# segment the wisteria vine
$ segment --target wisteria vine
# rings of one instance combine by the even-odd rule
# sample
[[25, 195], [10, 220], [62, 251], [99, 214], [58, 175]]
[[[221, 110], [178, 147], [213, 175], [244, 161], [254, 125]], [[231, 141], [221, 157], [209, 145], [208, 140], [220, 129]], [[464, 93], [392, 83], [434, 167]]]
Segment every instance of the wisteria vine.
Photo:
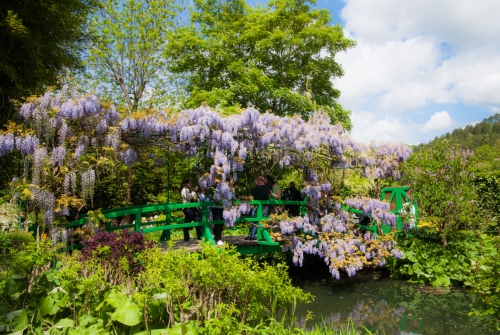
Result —
[[[399, 178], [399, 165], [410, 156], [411, 150], [407, 145], [390, 143], [365, 145], [354, 141], [340, 125], [332, 125], [326, 113], [316, 112], [307, 121], [298, 116], [280, 117], [268, 112], [260, 113], [256, 108], [248, 108], [237, 114], [225, 117], [206, 106], [174, 113], [143, 111], [121, 117], [112, 104], [103, 103], [94, 95], [74, 96], [64, 91], [57, 94], [50, 92], [41, 97], [31, 99], [20, 108], [20, 114], [25, 122], [24, 126], [10, 125], [7, 131], [0, 134], [0, 157], [17, 149], [25, 158], [25, 175], [21, 178], [29, 187], [32, 199], [38, 209], [45, 212], [47, 225], [54, 223], [54, 215], [65, 214], [68, 209], [68, 198], [78, 198], [85, 202], [92, 199], [96, 173], [95, 166], [84, 164], [86, 155], [94, 155], [98, 159], [109, 151], [113, 157], [132, 167], [142, 152], [130, 139], [139, 139], [153, 143], [165, 140], [171, 145], [170, 149], [193, 156], [201, 150], [214, 161], [210, 168], [199, 180], [199, 186], [214, 187], [224, 205], [223, 217], [227, 226], [232, 226], [239, 216], [250, 212], [250, 206], [244, 202], [237, 206], [233, 205], [235, 196], [225, 181], [228, 174], [236, 179], [248, 158], [274, 147], [280, 150], [279, 164], [281, 168], [293, 166], [306, 170], [308, 184], [302, 191], [308, 197], [309, 211], [305, 217], [287, 218], [279, 220], [282, 235], [289, 238], [287, 248], [294, 253], [294, 262], [302, 265], [304, 253], [318, 255], [329, 265], [333, 276], [338, 278], [340, 268], [351, 276], [365, 265], [382, 265], [388, 255], [400, 256], [394, 243], [363, 234], [354, 228], [350, 215], [342, 209], [338, 201], [328, 197], [332, 185], [327, 181], [321, 181], [311, 163], [319, 151], [330, 160], [333, 167], [348, 168], [355, 166], [362, 168], [367, 178]], [[361, 210], [376, 220], [393, 226], [396, 218], [389, 211], [388, 204], [372, 199], [346, 199], [347, 205]], [[60, 187], [48, 186], [47, 180], [57, 174]], [[50, 175], [49, 170], [58, 172]]]

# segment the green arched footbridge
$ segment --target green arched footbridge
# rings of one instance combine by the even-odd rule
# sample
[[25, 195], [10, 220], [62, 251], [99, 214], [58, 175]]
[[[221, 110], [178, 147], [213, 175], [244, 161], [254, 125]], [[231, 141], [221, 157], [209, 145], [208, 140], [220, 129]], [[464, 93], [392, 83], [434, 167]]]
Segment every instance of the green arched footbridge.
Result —
[[[134, 216], [132, 224], [113, 226], [109, 220], [104, 227], [105, 231], [114, 231], [126, 229], [141, 232], [145, 234], [160, 231], [165, 231], [163, 235], [166, 241], [170, 241], [170, 230], [183, 228], [202, 227], [202, 240], [215, 244], [210, 228], [211, 225], [225, 224], [223, 220], [213, 221], [209, 220], [210, 207], [219, 205], [212, 202], [197, 202], [195, 203], [168, 203], [141, 205], [115, 209], [102, 210], [101, 213], [108, 219], [116, 219], [127, 216]], [[238, 252], [242, 254], [255, 254], [273, 252], [281, 252], [282, 248], [280, 242], [274, 241], [270, 233], [270, 228], [265, 224], [265, 220], [270, 218], [262, 215], [262, 205], [288, 206], [292, 205], [306, 207], [307, 201], [268, 200], [270, 201], [249, 201], [250, 205], [257, 206], [256, 217], [244, 216], [237, 220], [257, 225], [257, 241], [246, 241], [243, 236], [224, 236], [223, 241], [236, 246]], [[397, 223], [395, 229], [382, 223], [381, 227], [385, 234], [393, 229], [400, 230], [404, 228], [400, 213], [405, 204], [411, 201], [407, 193], [410, 187], [393, 187], [381, 189], [381, 199], [391, 203], [391, 211], [397, 215]], [[184, 208], [200, 208], [202, 215], [200, 222], [184, 222], [184, 218], [173, 218], [172, 213]], [[186, 241], [175, 241], [175, 247], [187, 247], [195, 251], [198, 244], [196, 240]], [[167, 219], [148, 222], [143, 222], [143, 217], [148, 217], [152, 214], [164, 213]], [[67, 228], [75, 228], [88, 223], [88, 217], [81, 218], [66, 225]], [[372, 224], [361, 228], [377, 233], [377, 227]], [[348, 207], [342, 207], [355, 214], [362, 215], [362, 211]], [[418, 221], [417, 203], [413, 202], [415, 210], [415, 227]], [[163, 242], [161, 246], [166, 247], [167, 242]]]

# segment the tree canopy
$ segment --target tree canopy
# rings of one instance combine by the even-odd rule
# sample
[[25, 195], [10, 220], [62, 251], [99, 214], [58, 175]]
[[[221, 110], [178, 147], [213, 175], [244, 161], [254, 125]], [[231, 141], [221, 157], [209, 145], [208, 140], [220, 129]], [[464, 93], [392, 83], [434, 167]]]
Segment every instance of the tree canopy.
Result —
[[277, 0], [268, 2], [266, 6], [251, 7], [243, 0], [224, 2], [212, 0], [195, 0], [191, 15], [191, 25], [178, 27], [168, 49], [168, 55], [172, 58], [171, 71], [188, 75], [187, 90], [191, 94], [186, 107], [194, 108], [205, 102], [212, 106], [226, 106], [239, 105], [243, 107], [255, 106], [263, 112], [269, 110], [280, 116], [297, 114], [307, 119], [315, 110], [322, 109], [328, 113], [333, 122], [341, 122], [348, 130], [351, 126], [349, 112], [345, 111], [336, 100], [341, 93], [333, 87], [332, 78], [343, 76], [343, 70], [334, 58], [337, 53], [353, 47], [355, 42], [344, 37], [342, 28], [338, 25], [331, 26], [331, 14], [326, 10], [310, 9], [314, 1], [294, 0]]
[[7, 119], [13, 115], [10, 99], [20, 99], [29, 95], [42, 93], [48, 86], [57, 85], [61, 74], [67, 68], [81, 68], [81, 52], [86, 46], [86, 37], [85, 32], [88, 12], [96, 5], [97, 0], [2, 0], [0, 4], [0, 109], [1, 115], [0, 119], [2, 126]]
[[91, 46], [86, 62], [90, 71], [86, 72], [90, 80], [90, 86], [101, 94], [104, 98], [124, 104], [131, 113], [137, 110], [143, 101], [158, 107], [159, 102], [169, 95], [170, 77], [166, 70], [167, 60], [164, 55], [169, 44], [169, 35], [174, 25], [174, 20], [180, 9], [173, 0], [127, 0], [123, 1], [105, 0], [101, 8], [90, 18]]

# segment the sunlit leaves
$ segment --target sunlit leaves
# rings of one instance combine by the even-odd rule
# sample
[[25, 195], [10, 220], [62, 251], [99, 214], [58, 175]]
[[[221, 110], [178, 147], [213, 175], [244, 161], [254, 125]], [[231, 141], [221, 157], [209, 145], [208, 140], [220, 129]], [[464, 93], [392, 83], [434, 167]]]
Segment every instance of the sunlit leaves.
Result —
[[172, 78], [166, 70], [167, 60], [164, 54], [169, 44], [170, 34], [175, 23], [175, 19], [180, 9], [175, 1], [169, 0], [138, 1], [134, 0], [119, 1], [113, 0], [106, 0], [100, 10], [95, 12], [90, 21], [90, 29], [92, 45], [87, 63], [91, 70], [88, 74], [92, 85], [101, 95], [118, 103], [125, 103], [129, 112], [136, 111], [139, 107], [148, 104], [158, 105], [166, 96], [165, 87], [169, 86]]
[[243, 107], [255, 106], [264, 111], [269, 110], [280, 116], [298, 114], [305, 119], [318, 109], [324, 110], [334, 122], [341, 122], [348, 130], [351, 126], [349, 116], [336, 101], [340, 92], [332, 87], [332, 78], [344, 75], [342, 69], [334, 59], [336, 53], [354, 46], [354, 42], [344, 37], [341, 26], [331, 26], [331, 15], [325, 10], [312, 9], [307, 1], [270, 1], [266, 6], [253, 8], [244, 1], [220, 2], [198, 0], [191, 15], [192, 26], [178, 28], [168, 53], [173, 56], [171, 71], [189, 74], [188, 89], [190, 96], [187, 107], [196, 107], [205, 101], [213, 106], [224, 107], [238, 104]]

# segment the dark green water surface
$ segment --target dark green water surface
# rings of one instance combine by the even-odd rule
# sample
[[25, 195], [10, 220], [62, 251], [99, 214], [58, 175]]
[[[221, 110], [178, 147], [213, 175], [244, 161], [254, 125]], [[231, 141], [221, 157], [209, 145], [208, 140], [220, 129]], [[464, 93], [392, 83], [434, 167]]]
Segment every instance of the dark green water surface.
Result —
[[[500, 332], [491, 330], [489, 326], [476, 317], [467, 316], [477, 302], [475, 295], [462, 288], [445, 288], [437, 289], [431, 287], [411, 284], [403, 281], [380, 278], [378, 273], [357, 274], [354, 278], [344, 278], [338, 281], [334, 279], [326, 279], [318, 281], [303, 280], [295, 282], [299, 286], [316, 297], [312, 304], [298, 304], [296, 311], [296, 324], [309, 328], [315, 324], [324, 322], [337, 326], [346, 325], [350, 319], [359, 330], [364, 328], [387, 335], [408, 335], [413, 334], [436, 335], [463, 335], [500, 334]], [[309, 319], [312, 312], [313, 318]]]

